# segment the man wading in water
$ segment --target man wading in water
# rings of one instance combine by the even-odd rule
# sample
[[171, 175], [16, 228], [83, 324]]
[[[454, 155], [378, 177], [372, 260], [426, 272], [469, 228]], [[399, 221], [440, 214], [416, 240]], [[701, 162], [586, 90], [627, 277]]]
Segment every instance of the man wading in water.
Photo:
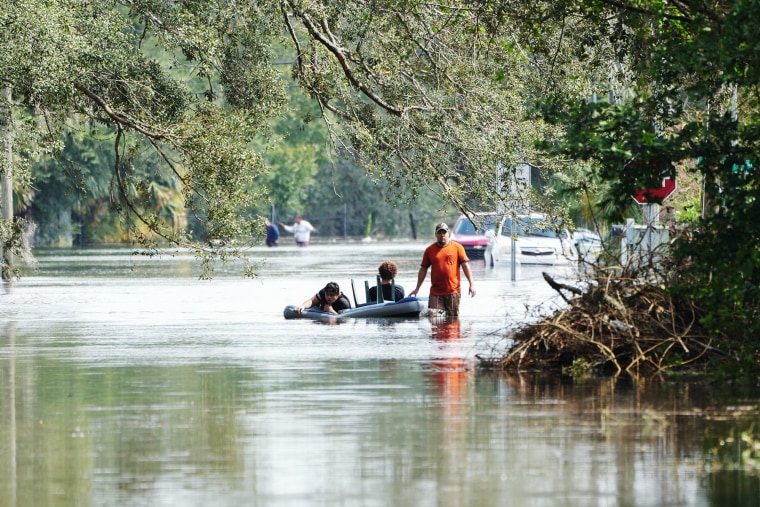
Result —
[[459, 309], [461, 297], [461, 286], [460, 265], [469, 283], [469, 293], [472, 298], [476, 293], [469, 264], [469, 260], [462, 245], [451, 240], [448, 225], [440, 222], [435, 228], [436, 242], [427, 247], [423, 255], [416, 288], [410, 292], [408, 296], [416, 296], [427, 275], [428, 269], [431, 268], [431, 285], [428, 305], [429, 309], [436, 309], [444, 311], [449, 316], [455, 317], [459, 315]]

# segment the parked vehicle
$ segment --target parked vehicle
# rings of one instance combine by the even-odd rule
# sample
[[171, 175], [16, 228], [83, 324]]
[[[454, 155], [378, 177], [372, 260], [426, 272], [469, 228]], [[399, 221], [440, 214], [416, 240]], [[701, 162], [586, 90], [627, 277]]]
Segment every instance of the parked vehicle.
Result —
[[451, 232], [451, 239], [462, 244], [468, 257], [472, 260], [485, 258], [483, 257], [489, 242], [486, 232], [495, 230], [497, 225], [501, 222], [502, 216], [495, 213], [477, 213], [475, 219], [478, 223], [477, 227], [466, 215], [461, 215], [456, 221]]
[[[576, 249], [570, 232], [549, 222], [546, 215], [536, 213], [528, 215], [517, 215], [514, 225], [516, 252], [516, 262], [523, 265], [554, 265], [565, 264], [578, 259], [578, 253]], [[513, 220], [511, 216], [506, 216], [497, 225], [495, 230], [485, 233], [489, 240], [484, 256], [487, 266], [507, 265], [511, 262], [512, 250]]]
[[[566, 229], [551, 224], [545, 214], [534, 213], [529, 215], [524, 214], [518, 215], [516, 228], [518, 249], [516, 260], [519, 264], [536, 265], [549, 265], [562, 264], [578, 260], [593, 261], [602, 250], [602, 241], [598, 234], [583, 228], [571, 233]], [[476, 213], [474, 220], [479, 223], [477, 227], [466, 215], [460, 215], [452, 229], [452, 239], [462, 244], [470, 259], [485, 259], [487, 265], [495, 266], [511, 262], [512, 232], [512, 217], [508, 214], [502, 215], [494, 212]]]
[[587, 229], [578, 229], [572, 233], [572, 238], [580, 260], [587, 262], [595, 262], [603, 250], [603, 242], [601, 237], [596, 233]]

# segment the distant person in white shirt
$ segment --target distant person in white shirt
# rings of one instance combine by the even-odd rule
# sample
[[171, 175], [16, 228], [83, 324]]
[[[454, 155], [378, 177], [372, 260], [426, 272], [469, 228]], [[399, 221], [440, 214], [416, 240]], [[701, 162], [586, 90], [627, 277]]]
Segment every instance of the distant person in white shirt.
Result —
[[289, 233], [293, 233], [297, 246], [301, 247], [305, 247], [309, 245], [310, 238], [310, 234], [316, 230], [310, 223], [302, 218], [301, 215], [296, 215], [292, 226], [289, 226], [281, 222], [278, 223]]

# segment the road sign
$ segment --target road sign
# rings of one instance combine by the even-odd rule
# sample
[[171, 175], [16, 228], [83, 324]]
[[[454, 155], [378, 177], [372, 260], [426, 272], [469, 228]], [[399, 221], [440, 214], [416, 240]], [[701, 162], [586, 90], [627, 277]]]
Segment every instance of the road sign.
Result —
[[508, 187], [514, 197], [524, 197], [526, 192], [531, 186], [531, 165], [523, 163], [517, 165], [512, 169], [507, 168], [501, 164], [497, 164], [497, 185], [496, 189], [498, 193], [503, 193]]
[[676, 189], [676, 178], [667, 177], [663, 179], [661, 187], [657, 188], [641, 189], [637, 190], [632, 196], [637, 203], [642, 204], [647, 204], [652, 200], [664, 200], [672, 194]]

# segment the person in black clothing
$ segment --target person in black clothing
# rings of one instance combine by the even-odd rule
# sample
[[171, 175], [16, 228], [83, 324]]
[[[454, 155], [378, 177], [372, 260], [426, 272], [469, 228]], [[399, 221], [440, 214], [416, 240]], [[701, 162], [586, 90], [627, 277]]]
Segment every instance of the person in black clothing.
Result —
[[[395, 287], [395, 294], [391, 294], [391, 282], [395, 277], [398, 271], [398, 266], [392, 261], [386, 260], [381, 263], [378, 270], [381, 280], [382, 293], [384, 301], [397, 301], [404, 298], [405, 294], [403, 287], [394, 283]], [[369, 302], [373, 302], [377, 300], [377, 287], [371, 287], [369, 290]]]
[[294, 309], [296, 313], [301, 313], [304, 309], [314, 307], [330, 313], [337, 314], [343, 310], [350, 309], [351, 304], [348, 298], [341, 292], [338, 284], [334, 282], [330, 282], [315, 295], [305, 301], [299, 306]]
[[268, 247], [274, 247], [278, 246], [280, 235], [278, 227], [274, 224], [268, 219], [265, 219], [266, 229], [266, 238], [265, 242]]

